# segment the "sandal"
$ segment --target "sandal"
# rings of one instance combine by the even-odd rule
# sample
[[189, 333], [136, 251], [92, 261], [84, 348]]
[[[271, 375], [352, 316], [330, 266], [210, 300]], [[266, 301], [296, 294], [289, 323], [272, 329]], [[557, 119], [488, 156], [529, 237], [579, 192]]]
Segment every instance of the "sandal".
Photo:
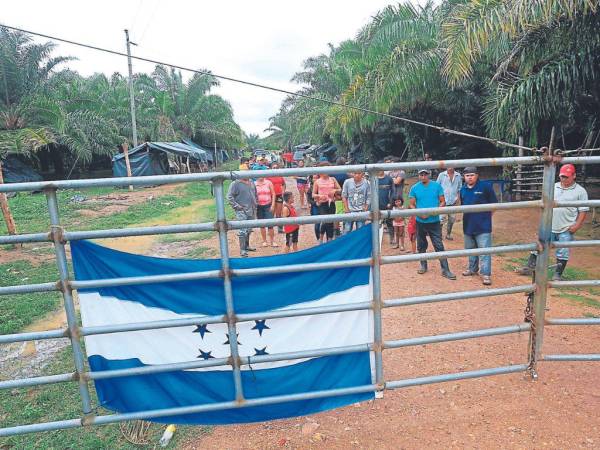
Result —
[[267, 247], [270, 245], [266, 242], [263, 242], [262, 245], [262, 247]]
[[279, 247], [279, 245], [275, 242], [274, 241], [271, 245], [271, 247]]

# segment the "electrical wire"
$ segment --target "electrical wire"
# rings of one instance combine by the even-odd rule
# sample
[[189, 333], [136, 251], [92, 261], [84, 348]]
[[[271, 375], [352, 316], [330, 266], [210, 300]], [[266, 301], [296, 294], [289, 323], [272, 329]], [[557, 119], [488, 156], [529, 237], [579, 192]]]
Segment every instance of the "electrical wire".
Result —
[[[159, 65], [163, 65], [181, 70], [199, 74], [212, 76], [219, 79], [268, 90], [293, 96], [326, 103], [357, 111], [376, 115], [404, 122], [437, 130], [441, 133], [445, 133], [488, 142], [496, 146], [500, 146], [531, 151], [537, 151], [536, 147], [527, 147], [491, 138], [458, 131], [444, 127], [373, 110], [343, 103], [333, 100], [325, 99], [298, 92], [294, 92], [266, 85], [217, 74], [207, 71], [198, 70], [175, 64], [168, 63], [148, 58], [136, 56], [131, 56], [131, 58], [137, 60]], [[119, 56], [127, 57], [128, 55], [125, 53], [71, 40], [6, 25], [0, 23], [0, 27], [48, 39]]]

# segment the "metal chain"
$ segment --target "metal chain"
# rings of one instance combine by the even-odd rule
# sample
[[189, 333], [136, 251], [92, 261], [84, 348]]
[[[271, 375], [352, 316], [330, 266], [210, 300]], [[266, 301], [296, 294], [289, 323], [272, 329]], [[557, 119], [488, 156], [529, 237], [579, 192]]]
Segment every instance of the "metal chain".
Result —
[[533, 379], [537, 379], [537, 374], [536, 367], [537, 363], [536, 356], [536, 324], [534, 306], [534, 292], [527, 293], [527, 300], [524, 312], [524, 321], [531, 324], [531, 328], [529, 341], [528, 356], [529, 363], [527, 369]]

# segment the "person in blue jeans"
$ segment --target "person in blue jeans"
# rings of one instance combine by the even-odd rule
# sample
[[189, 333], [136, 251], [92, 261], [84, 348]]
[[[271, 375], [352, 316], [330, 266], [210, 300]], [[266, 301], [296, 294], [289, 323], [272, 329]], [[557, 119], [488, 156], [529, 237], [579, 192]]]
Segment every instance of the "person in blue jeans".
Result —
[[[464, 213], [463, 218], [464, 245], [466, 249], [492, 247], [492, 211], [480, 212]], [[491, 183], [479, 180], [478, 168], [472, 167], [466, 167], [463, 173], [465, 183], [460, 191], [460, 201], [462, 205], [475, 205], [482, 204], [497, 203], [497, 199]], [[484, 285], [491, 285], [491, 255], [484, 255], [480, 256], [469, 256], [469, 267], [463, 272], [463, 276], [473, 276], [481, 274]]]
[[[410, 208], [435, 208], [445, 206], [445, 201], [443, 189], [439, 183], [430, 180], [430, 171], [426, 169], [422, 169], [418, 172], [419, 182], [412, 186], [409, 193]], [[419, 253], [425, 253], [428, 246], [427, 237], [428, 235], [436, 252], [444, 251], [444, 245], [442, 239], [442, 233], [439, 215], [421, 215], [416, 217], [417, 233], [417, 249]], [[451, 280], [455, 280], [456, 276], [450, 271], [447, 259], [440, 259], [440, 263], [442, 270], [442, 276]], [[418, 273], [423, 274], [427, 272], [428, 268], [426, 260], [422, 260]]]

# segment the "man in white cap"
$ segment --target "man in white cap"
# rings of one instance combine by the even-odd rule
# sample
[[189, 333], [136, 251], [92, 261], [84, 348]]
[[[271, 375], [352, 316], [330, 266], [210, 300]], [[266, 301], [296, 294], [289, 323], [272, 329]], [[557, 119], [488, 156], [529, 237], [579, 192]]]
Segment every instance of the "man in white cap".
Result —
[[[463, 184], [461, 175], [456, 172], [454, 168], [450, 167], [448, 169], [440, 173], [437, 178], [437, 182], [442, 186], [444, 192], [445, 202], [445, 206], [454, 206], [457, 204], [459, 193]], [[451, 236], [452, 229], [455, 222], [455, 214], [446, 214], [446, 240], [454, 240]]]
[[[465, 249], [484, 248], [492, 247], [492, 211], [464, 213], [463, 218], [464, 245]], [[465, 167], [463, 173], [465, 180], [465, 184], [460, 191], [460, 201], [462, 205], [475, 205], [482, 204], [497, 203], [497, 199], [491, 183], [479, 180], [479, 175], [478, 170], [475, 166]], [[484, 285], [491, 285], [491, 255], [483, 255], [481, 256], [469, 256], [469, 267], [463, 272], [463, 276], [473, 276], [481, 274]]]
[[[575, 233], [580, 229], [585, 220], [589, 207], [582, 206], [580, 207], [562, 207], [553, 209], [552, 228], [552, 241], [565, 242], [572, 241]], [[585, 189], [575, 181], [576, 175], [576, 171], [574, 165], [570, 164], [566, 164], [561, 167], [559, 175], [560, 182], [555, 183], [554, 196], [554, 200], [558, 202], [577, 201], [588, 201], [588, 195]], [[569, 248], [558, 248], [556, 251], [556, 267], [552, 279], [559, 282], [569, 259], [570, 253]], [[537, 252], [532, 252], [526, 266], [517, 271], [523, 275], [531, 275], [535, 269]]]
[[[418, 171], [419, 182], [413, 185], [409, 193], [410, 208], [435, 208], [445, 206], [445, 201], [443, 189], [437, 182], [430, 180], [430, 171], [427, 169], [422, 169]], [[422, 215], [416, 217], [417, 229], [417, 249], [419, 253], [425, 253], [428, 247], [427, 236], [429, 236], [432, 244], [436, 252], [444, 251], [444, 245], [442, 239], [442, 233], [439, 215]], [[455, 280], [456, 276], [450, 271], [447, 259], [440, 259], [440, 263], [442, 270], [442, 276], [451, 280]], [[427, 260], [422, 260], [418, 273], [423, 274], [428, 271]]]

